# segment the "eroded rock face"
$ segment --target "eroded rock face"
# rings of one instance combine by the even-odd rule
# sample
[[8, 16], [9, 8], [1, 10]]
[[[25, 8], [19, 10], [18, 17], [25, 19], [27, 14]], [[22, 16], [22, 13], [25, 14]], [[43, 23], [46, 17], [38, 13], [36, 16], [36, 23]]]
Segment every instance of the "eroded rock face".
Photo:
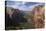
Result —
[[37, 7], [35, 8], [34, 8], [33, 12], [35, 12], [31, 14], [33, 14], [33, 24], [35, 24], [34, 27], [36, 28], [40, 28], [44, 27], [44, 7], [38, 7], [40, 8]]

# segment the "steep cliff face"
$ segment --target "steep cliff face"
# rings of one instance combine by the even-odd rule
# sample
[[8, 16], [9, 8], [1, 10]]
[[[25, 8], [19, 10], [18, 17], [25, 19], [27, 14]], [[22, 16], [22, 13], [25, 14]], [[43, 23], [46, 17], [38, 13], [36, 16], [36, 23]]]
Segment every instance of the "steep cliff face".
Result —
[[42, 7], [36, 6], [38, 7], [34, 8], [32, 12], [34, 13], [32, 13], [33, 15], [33, 19], [35, 26], [34, 24], [35, 28], [39, 28], [42, 27], [40, 28], [44, 27], [44, 15], [45, 17], [44, 13], [45, 9], [44, 11], [44, 7]]

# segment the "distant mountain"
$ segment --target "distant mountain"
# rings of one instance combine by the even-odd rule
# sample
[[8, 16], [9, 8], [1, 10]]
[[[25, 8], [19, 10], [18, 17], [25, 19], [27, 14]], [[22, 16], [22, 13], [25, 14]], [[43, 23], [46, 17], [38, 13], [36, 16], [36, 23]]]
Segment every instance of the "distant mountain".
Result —
[[13, 13], [11, 12], [16, 11], [18, 13], [25, 15], [25, 12], [23, 10], [15, 9], [11, 7], [5, 7], [5, 8], [8, 14], [9, 13]]
[[5, 7], [7, 10], [9, 14], [10, 10], [13, 11], [18, 11], [18, 13], [20, 13], [24, 15], [31, 15], [31, 11], [25, 11], [17, 9], [15, 9], [11, 7]]

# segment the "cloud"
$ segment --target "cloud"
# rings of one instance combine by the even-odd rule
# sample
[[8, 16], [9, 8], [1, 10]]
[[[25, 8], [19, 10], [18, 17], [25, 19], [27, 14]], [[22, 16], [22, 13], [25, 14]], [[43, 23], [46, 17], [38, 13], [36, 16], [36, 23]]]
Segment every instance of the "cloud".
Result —
[[22, 10], [27, 10], [32, 9], [32, 7], [42, 4], [43, 3], [33, 2], [28, 2], [16, 1], [7, 1], [7, 6], [10, 7], [16, 8]]

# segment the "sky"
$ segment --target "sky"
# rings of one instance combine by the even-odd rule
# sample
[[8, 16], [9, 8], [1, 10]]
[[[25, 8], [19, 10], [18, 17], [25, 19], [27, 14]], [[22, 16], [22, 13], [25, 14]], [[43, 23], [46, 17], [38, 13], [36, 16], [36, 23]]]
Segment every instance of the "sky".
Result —
[[31, 10], [33, 7], [40, 5], [44, 5], [44, 3], [34, 2], [29, 2], [17, 1], [7, 1], [6, 6], [8, 7], [12, 7], [18, 9], [25, 11]]

